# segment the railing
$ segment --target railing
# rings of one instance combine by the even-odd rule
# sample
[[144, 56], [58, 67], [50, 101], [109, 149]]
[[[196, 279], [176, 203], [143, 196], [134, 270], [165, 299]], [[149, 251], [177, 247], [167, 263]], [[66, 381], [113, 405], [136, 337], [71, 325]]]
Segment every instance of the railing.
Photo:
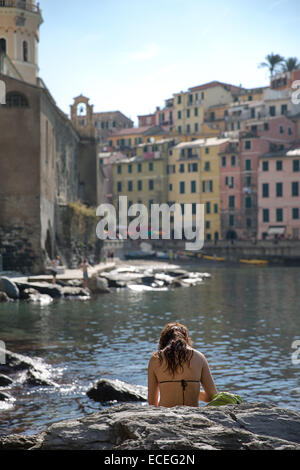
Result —
[[16, 8], [36, 13], [40, 12], [39, 4], [36, 5], [30, 2], [23, 0], [0, 0], [0, 9], [1, 7], [10, 8]]

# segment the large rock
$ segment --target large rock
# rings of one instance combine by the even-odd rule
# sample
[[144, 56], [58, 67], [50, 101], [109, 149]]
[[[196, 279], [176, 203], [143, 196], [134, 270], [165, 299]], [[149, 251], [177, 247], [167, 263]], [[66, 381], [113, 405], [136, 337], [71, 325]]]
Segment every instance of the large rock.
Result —
[[8, 302], [13, 301], [13, 300], [9, 298], [7, 294], [4, 292], [0, 291], [0, 303]]
[[103, 277], [93, 276], [92, 277], [88, 279], [88, 283], [87, 284], [90, 291], [94, 294], [110, 293], [109, 284], [107, 279]]
[[18, 288], [16, 284], [10, 279], [6, 277], [2, 277], [0, 280], [0, 290], [7, 294], [7, 295], [9, 298], [14, 300], [19, 299], [20, 293]]
[[0, 387], [6, 387], [12, 384], [13, 384], [13, 380], [9, 377], [5, 375], [1, 374], [0, 375]]
[[[32, 446], [29, 448], [29, 441], [23, 435], [24, 443], [24, 449], [41, 450], [154, 450], [174, 451], [185, 450], [191, 451], [206, 450], [300, 450], [300, 413], [278, 408], [272, 405], [251, 403], [218, 407], [210, 407], [192, 408], [188, 407], [162, 408], [129, 404], [112, 407], [84, 417], [52, 424], [41, 433], [35, 436], [30, 436]], [[22, 435], [5, 437], [0, 440], [0, 448], [13, 450], [22, 448]]]
[[21, 297], [23, 295], [22, 293], [27, 289], [33, 289], [41, 294], [45, 294], [48, 295], [53, 298], [61, 298], [63, 295], [63, 287], [60, 286], [55, 284], [43, 283], [34, 283], [16, 282], [16, 284], [18, 288], [21, 293]]
[[147, 391], [146, 387], [139, 386], [128, 384], [124, 382], [117, 380], [101, 379], [87, 392], [87, 396], [97, 402], [105, 403], [113, 401], [122, 402], [142, 402], [147, 400]]

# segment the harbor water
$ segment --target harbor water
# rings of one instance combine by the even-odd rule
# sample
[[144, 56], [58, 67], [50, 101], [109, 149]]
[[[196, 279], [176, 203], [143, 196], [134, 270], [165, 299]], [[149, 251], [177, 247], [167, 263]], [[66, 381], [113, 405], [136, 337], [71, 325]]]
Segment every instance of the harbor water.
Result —
[[0, 403], [0, 435], [12, 433], [36, 433], [50, 423], [79, 417], [100, 409], [101, 405], [90, 400], [85, 394], [91, 385], [101, 378], [119, 379], [126, 382], [146, 386], [148, 361], [157, 344], [160, 333], [166, 323], [177, 320], [188, 326], [195, 348], [203, 352], [207, 358], [218, 389], [240, 394], [244, 401], [272, 403], [279, 406], [296, 410], [300, 410], [300, 365], [293, 358], [293, 342], [300, 339], [300, 291], [299, 286], [300, 268], [247, 266], [229, 266], [214, 263], [205, 265], [184, 265], [185, 269], [208, 272], [212, 275], [198, 286], [162, 291], [135, 292], [127, 289], [116, 290], [111, 293], [94, 297], [90, 300], [61, 300], [45, 305], [16, 302], [0, 305], [0, 340], [5, 342], [7, 349], [40, 361], [49, 377], [57, 386], [44, 387], [14, 386], [14, 403]]

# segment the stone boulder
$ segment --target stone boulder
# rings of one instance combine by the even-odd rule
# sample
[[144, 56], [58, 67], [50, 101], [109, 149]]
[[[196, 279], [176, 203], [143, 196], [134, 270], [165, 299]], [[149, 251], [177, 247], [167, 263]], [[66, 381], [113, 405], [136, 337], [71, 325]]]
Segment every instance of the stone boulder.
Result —
[[63, 287], [62, 287], [58, 285], [46, 283], [34, 283], [16, 282], [16, 284], [22, 296], [24, 291], [28, 289], [33, 289], [39, 293], [42, 294], [49, 295], [49, 296], [54, 299], [63, 297]]
[[12, 384], [13, 384], [13, 380], [9, 377], [5, 375], [1, 374], [0, 375], [0, 387], [6, 387]]
[[20, 292], [16, 284], [10, 279], [6, 277], [2, 277], [0, 280], [0, 290], [6, 294], [11, 299], [15, 300], [19, 299], [20, 295]]
[[10, 299], [6, 293], [1, 291], [0, 292], [0, 303], [3, 303], [13, 301], [13, 299]]
[[143, 402], [147, 400], [147, 391], [146, 387], [128, 384], [124, 382], [118, 380], [100, 379], [92, 388], [87, 391], [87, 396], [97, 402], [104, 403], [113, 401], [120, 402]]
[[92, 276], [93, 277], [89, 278], [87, 284], [90, 291], [94, 294], [110, 293], [109, 284], [108, 280], [104, 277]]
[[185, 407], [166, 408], [143, 405], [125, 404], [108, 408], [96, 413], [79, 418], [55, 423], [47, 427], [43, 432], [29, 438], [21, 435], [2, 437], [0, 441], [0, 449], [61, 450], [123, 450], [130, 451], [144, 450], [148, 451], [157, 450], [169, 452], [207, 450], [300, 450], [300, 414], [294, 411], [282, 409], [270, 404], [256, 403], [251, 404], [231, 405], [219, 407], [208, 407], [204, 406], [199, 408]]

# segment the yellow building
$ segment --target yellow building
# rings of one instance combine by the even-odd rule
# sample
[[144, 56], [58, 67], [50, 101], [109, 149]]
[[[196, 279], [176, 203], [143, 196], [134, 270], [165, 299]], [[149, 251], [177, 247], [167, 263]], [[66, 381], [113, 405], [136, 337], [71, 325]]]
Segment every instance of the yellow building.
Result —
[[129, 208], [133, 204], [144, 204], [150, 210], [152, 204], [160, 204], [166, 202], [168, 193], [167, 170], [168, 161], [164, 158], [149, 158], [135, 157], [116, 162], [112, 166], [113, 190], [113, 204], [117, 210], [118, 204], [119, 196], [127, 196]]
[[230, 140], [228, 139], [212, 138], [196, 140], [192, 142], [182, 143], [173, 148], [169, 155], [168, 170], [168, 197], [169, 203], [192, 204], [192, 211], [193, 215], [192, 222], [195, 226], [196, 204], [204, 204], [205, 208], [205, 240], [216, 240], [220, 239], [221, 231], [220, 208], [220, 171], [219, 156], [220, 148]]

